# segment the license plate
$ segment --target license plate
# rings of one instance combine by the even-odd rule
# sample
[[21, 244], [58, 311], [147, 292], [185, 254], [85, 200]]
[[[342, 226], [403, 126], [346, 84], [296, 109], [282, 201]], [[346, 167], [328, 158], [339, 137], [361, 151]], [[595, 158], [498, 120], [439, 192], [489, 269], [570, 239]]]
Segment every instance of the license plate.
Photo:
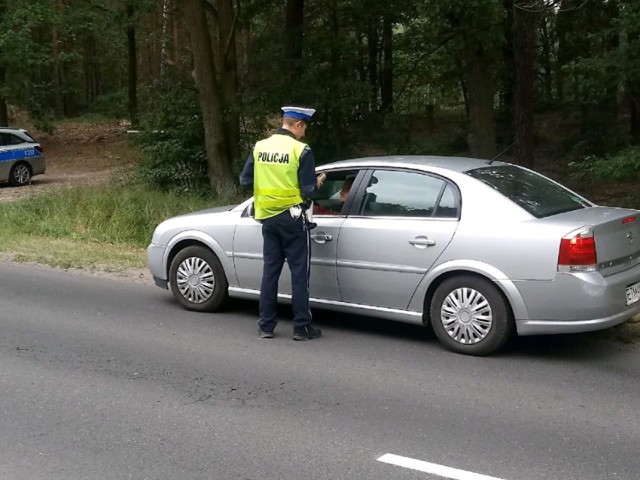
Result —
[[636, 303], [640, 298], [640, 282], [631, 285], [626, 288], [626, 306]]

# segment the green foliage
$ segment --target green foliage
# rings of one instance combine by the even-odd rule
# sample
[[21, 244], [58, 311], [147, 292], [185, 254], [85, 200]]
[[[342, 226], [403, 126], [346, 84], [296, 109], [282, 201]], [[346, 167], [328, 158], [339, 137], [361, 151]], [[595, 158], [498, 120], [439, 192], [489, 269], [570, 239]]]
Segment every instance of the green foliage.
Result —
[[[403, 121], [404, 116], [419, 116], [434, 109], [436, 125], [442, 122], [442, 113], [470, 105], [464, 69], [475, 47], [489, 53], [495, 64], [496, 114], [506, 119], [504, 133], [512, 131], [513, 115], [502, 108], [512, 105], [509, 88], [512, 74], [504, 61], [508, 2], [496, 0], [431, 0], [425, 3], [406, 0], [305, 0], [301, 58], [287, 58], [284, 30], [286, 2], [279, 0], [248, 0], [242, 3], [235, 26], [239, 67], [237, 108], [242, 118], [241, 151], [246, 154], [255, 140], [265, 136], [284, 103], [308, 104], [318, 109], [306, 140], [313, 147], [319, 164], [377, 149], [397, 153], [458, 153], [465, 150], [466, 132], [456, 129], [446, 138], [434, 135], [431, 128], [416, 135], [414, 126]], [[209, 188], [200, 111], [193, 88], [191, 48], [180, 2], [172, 2], [167, 24], [162, 24], [162, 3], [155, 0], [80, 1], [14, 0], [4, 2], [4, 11], [0, 13], [0, 64], [6, 71], [6, 79], [0, 78], [0, 93], [9, 99], [10, 113], [27, 111], [38, 129], [52, 131], [52, 110], [56, 100], [52, 40], [54, 29], [58, 38], [60, 77], [65, 115], [73, 116], [89, 113], [119, 119], [127, 116], [127, 28], [136, 28], [138, 61], [138, 111], [143, 120], [139, 141], [145, 156], [139, 174], [148, 183], [166, 190], [207, 192]], [[616, 151], [629, 140], [618, 135], [620, 123], [627, 121], [623, 88], [640, 84], [640, 1], [563, 0], [557, 9], [550, 1], [529, 3], [517, 0], [518, 8], [534, 8], [538, 10], [536, 100], [554, 110], [562, 102], [580, 113], [581, 131], [575, 142], [586, 155]], [[382, 110], [382, 88], [387, 66], [393, 68], [393, 109]], [[387, 45], [382, 26], [392, 24], [392, 43]], [[158, 90], [156, 84], [171, 85], [169, 90]], [[237, 158], [235, 167], [240, 168], [245, 158]], [[456, 125], [467, 128], [461, 115]], [[384, 46], [392, 47], [392, 62]]]
[[141, 179], [148, 184], [166, 191], [204, 195], [208, 195], [210, 191], [207, 174], [207, 161], [204, 143], [204, 132], [195, 92], [177, 87], [157, 94], [149, 112], [141, 120], [141, 131], [136, 140], [142, 151], [143, 159], [139, 166], [139, 174]]
[[594, 156], [589, 156], [580, 162], [571, 162], [570, 166], [574, 173], [579, 179], [584, 177], [592, 179], [623, 181], [630, 181], [640, 178], [640, 147], [629, 147], [613, 155], [608, 155], [600, 157]]
[[35, 123], [45, 131], [52, 131], [49, 105], [46, 98], [50, 92], [49, 79], [39, 78], [32, 73], [50, 67], [51, 63], [50, 51], [51, 47], [44, 42], [37, 41], [32, 32], [48, 28], [51, 16], [51, 6], [49, 2], [18, 0], [0, 16], [0, 64], [5, 68], [6, 76], [4, 89], [8, 97], [27, 110]]
[[128, 185], [63, 189], [13, 202], [0, 204], [0, 228], [4, 236], [13, 235], [45, 236], [54, 238], [87, 241], [109, 244], [122, 244], [143, 248], [147, 246], [155, 226], [163, 220], [171, 216], [214, 206], [214, 201], [193, 195], [165, 193], [139, 185]]
[[128, 118], [128, 91], [125, 89], [121, 89], [113, 92], [103, 94], [98, 97], [92, 107], [92, 111], [107, 118]]

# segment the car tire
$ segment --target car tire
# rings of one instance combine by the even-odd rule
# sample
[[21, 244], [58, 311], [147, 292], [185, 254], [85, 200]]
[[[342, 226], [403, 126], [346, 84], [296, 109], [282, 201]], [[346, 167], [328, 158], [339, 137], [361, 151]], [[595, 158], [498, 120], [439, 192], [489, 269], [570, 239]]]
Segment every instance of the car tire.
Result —
[[9, 179], [9, 183], [13, 186], [23, 186], [31, 183], [32, 174], [30, 166], [26, 163], [20, 162], [13, 165], [10, 172]]
[[446, 348], [458, 353], [477, 356], [489, 355], [499, 350], [512, 335], [514, 322], [510, 307], [498, 288], [490, 281], [480, 277], [471, 275], [459, 275], [445, 280], [435, 291], [430, 306], [431, 325], [436, 336]]
[[228, 297], [228, 282], [223, 267], [214, 253], [202, 246], [190, 246], [180, 250], [171, 263], [169, 274], [169, 285], [174, 296], [187, 310], [202, 312], [213, 312], [219, 310], [224, 304]]

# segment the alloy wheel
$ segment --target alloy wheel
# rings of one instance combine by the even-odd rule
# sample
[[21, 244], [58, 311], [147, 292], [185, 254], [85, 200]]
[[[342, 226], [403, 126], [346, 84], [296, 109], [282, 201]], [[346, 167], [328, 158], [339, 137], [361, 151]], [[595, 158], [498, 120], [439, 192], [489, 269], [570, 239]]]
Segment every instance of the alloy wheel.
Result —
[[15, 167], [13, 175], [16, 183], [22, 185], [28, 183], [30, 176], [30, 172], [27, 166], [22, 164]]
[[215, 286], [215, 279], [213, 271], [210, 265], [204, 259], [197, 257], [189, 257], [182, 261], [177, 270], [176, 275], [177, 286], [182, 296], [190, 302], [198, 304], [206, 302], [213, 294]]
[[493, 313], [489, 302], [482, 293], [472, 288], [465, 287], [452, 290], [446, 297], [441, 308], [441, 322], [447, 334], [456, 342], [467, 345], [478, 343], [488, 336], [493, 324]]

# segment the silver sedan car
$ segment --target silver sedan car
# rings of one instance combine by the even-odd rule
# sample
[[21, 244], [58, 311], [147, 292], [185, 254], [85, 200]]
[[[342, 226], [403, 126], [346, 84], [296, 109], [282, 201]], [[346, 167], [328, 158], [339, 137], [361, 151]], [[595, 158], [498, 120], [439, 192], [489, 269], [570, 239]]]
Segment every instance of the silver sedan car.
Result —
[[[328, 176], [314, 205], [316, 228], [311, 231], [312, 247], [310, 296], [314, 307], [430, 326], [445, 348], [464, 354], [485, 355], [496, 351], [513, 335], [574, 333], [608, 328], [640, 313], [640, 211], [598, 206], [537, 172], [503, 162], [451, 157], [408, 156], [363, 158], [332, 163], [317, 169]], [[208, 210], [168, 219], [157, 226], [148, 250], [148, 264], [158, 286], [169, 287], [182, 306], [195, 311], [219, 311], [229, 296], [258, 299], [262, 269], [261, 224], [252, 218], [252, 198], [236, 206]], [[284, 268], [279, 287], [279, 297], [284, 303], [291, 300], [290, 272]], [[347, 195], [343, 186], [351, 185]]]

